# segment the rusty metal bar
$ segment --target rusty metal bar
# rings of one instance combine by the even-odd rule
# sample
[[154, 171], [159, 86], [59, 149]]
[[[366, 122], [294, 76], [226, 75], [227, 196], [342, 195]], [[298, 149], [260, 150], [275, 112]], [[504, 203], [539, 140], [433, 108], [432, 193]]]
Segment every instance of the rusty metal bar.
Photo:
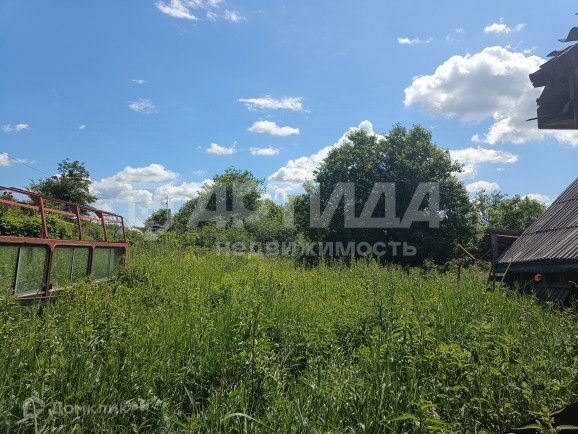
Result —
[[50, 208], [45, 208], [45, 212], [50, 213], [58, 214], [60, 215], [72, 217], [76, 217], [76, 214], [72, 212], [59, 210]]
[[123, 239], [126, 239], [126, 232], [124, 222], [124, 220], [121, 216], [120, 223], [122, 230]]
[[43, 286], [44, 293], [44, 297], [48, 297], [50, 293], [51, 287], [52, 275], [52, 267], [54, 252], [54, 247], [49, 246], [47, 249], [47, 253], [44, 264], [45, 268], [44, 273], [44, 288]]
[[37, 202], [38, 206], [41, 216], [41, 238], [49, 238], [48, 230], [46, 220], [46, 215], [44, 207], [43, 198], [37, 196], [33, 198]]
[[75, 208], [75, 212], [77, 219], [77, 223], [79, 240], [83, 240], [83, 231], [81, 219], [80, 214], [80, 207], [77, 205]]
[[106, 225], [102, 212], [100, 212], [97, 214], [100, 219], [102, 225], [104, 240], [106, 242], [108, 242], [108, 239]]
[[[32, 200], [34, 197], [43, 198], [46, 200], [64, 205], [70, 206], [72, 208], [79, 206], [81, 210], [96, 212], [100, 212], [108, 216], [122, 218], [122, 216], [106, 211], [100, 210], [96, 208], [85, 205], [79, 205], [75, 203], [41, 195], [41, 194], [17, 188], [13, 187], [8, 187], [0, 186], [0, 192], [4, 191], [10, 193], [16, 193], [24, 195], [30, 197]], [[26, 207], [32, 206], [15, 200], [0, 199], [0, 203], [5, 203], [11, 205], [20, 206], [27, 205]]]
[[[40, 237], [0, 236], [0, 245], [17, 246], [17, 254], [15, 278], [12, 287], [14, 291], [17, 285], [21, 255], [21, 247], [28, 246], [42, 246], [46, 248], [46, 255], [44, 264], [42, 288], [38, 288], [38, 294], [17, 297], [19, 300], [48, 299], [53, 298], [55, 294], [52, 290], [52, 270], [55, 252], [57, 247], [85, 247], [89, 249], [88, 267], [86, 271], [88, 276], [92, 275], [96, 248], [118, 249], [122, 251], [125, 267], [128, 262], [128, 244], [124, 220], [122, 216], [90, 207], [44, 196], [37, 193], [20, 189], [0, 186], [0, 194], [4, 193], [4, 197], [0, 198], [0, 204], [32, 210], [40, 213], [41, 221]], [[75, 218], [78, 231], [78, 240], [50, 238], [47, 222], [47, 212]], [[104, 241], [85, 240], [82, 220], [101, 225], [104, 233]], [[121, 241], [109, 241], [106, 222], [120, 226], [122, 237]], [[13, 193], [27, 196], [33, 204], [20, 202], [11, 198]], [[74, 212], [50, 208], [50, 203], [63, 204]], [[84, 215], [83, 212], [96, 214], [97, 218]], [[109, 253], [109, 272], [110, 268], [112, 249]]]
[[38, 211], [38, 207], [36, 205], [32, 205], [19, 202], [12, 201], [0, 198], [0, 204], [5, 204], [9, 206], [17, 206], [22, 208], [31, 209], [33, 210]]
[[12, 288], [15, 289], [18, 281], [20, 260], [21, 253], [21, 249], [18, 245], [17, 249], [16, 262], [14, 277], [12, 285]]
[[0, 236], [0, 245], [6, 244], [7, 245], [41, 245], [58, 247], [56, 246], [85, 247], [114, 247], [123, 248], [128, 247], [128, 243], [120, 242], [91, 241], [83, 240], [53, 239], [46, 239], [31, 237]]

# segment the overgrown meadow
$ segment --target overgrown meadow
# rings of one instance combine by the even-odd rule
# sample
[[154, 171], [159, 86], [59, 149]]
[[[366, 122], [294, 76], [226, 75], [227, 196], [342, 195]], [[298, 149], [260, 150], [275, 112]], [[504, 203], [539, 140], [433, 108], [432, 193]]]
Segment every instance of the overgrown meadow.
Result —
[[131, 249], [130, 265], [114, 283], [83, 284], [67, 289], [55, 303], [22, 306], [8, 299], [0, 300], [0, 432], [290, 432], [504, 432], [526, 421], [533, 414], [543, 415], [578, 398], [578, 325], [574, 312], [541, 306], [529, 297], [502, 290], [487, 291], [483, 272], [463, 271], [459, 282], [456, 273], [384, 267], [368, 262], [301, 268], [291, 259], [222, 254], [172, 245], [147, 243]]

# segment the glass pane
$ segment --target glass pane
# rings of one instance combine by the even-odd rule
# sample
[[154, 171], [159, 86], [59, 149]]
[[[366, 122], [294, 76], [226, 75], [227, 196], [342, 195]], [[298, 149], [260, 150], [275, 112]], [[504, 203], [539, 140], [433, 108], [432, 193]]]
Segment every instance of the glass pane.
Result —
[[89, 253], [89, 249], [84, 247], [78, 247], [60, 246], [55, 249], [53, 260], [51, 281], [54, 289], [58, 289], [87, 276]]
[[119, 248], [113, 248], [112, 251], [111, 261], [109, 274], [111, 278], [117, 276], [119, 268], [121, 267], [124, 261], [124, 250]]
[[47, 251], [46, 247], [20, 247], [15, 293], [18, 296], [34, 295], [42, 292], [44, 279]]
[[120, 248], [96, 248], [95, 251], [93, 260], [92, 273], [94, 279], [97, 280], [110, 279], [116, 276], [118, 269], [122, 264], [124, 259], [124, 251]]
[[72, 273], [71, 276], [73, 281], [75, 281], [87, 277], [88, 273], [88, 268], [90, 253], [89, 248], [79, 247], [74, 249], [74, 253]]
[[0, 296], [8, 295], [13, 293], [15, 276], [16, 276], [16, 271], [18, 256], [18, 247], [3, 245], [0, 248]]
[[94, 252], [92, 268], [92, 275], [95, 280], [101, 280], [109, 278], [109, 269], [111, 250], [113, 249], [107, 248], [96, 248]]

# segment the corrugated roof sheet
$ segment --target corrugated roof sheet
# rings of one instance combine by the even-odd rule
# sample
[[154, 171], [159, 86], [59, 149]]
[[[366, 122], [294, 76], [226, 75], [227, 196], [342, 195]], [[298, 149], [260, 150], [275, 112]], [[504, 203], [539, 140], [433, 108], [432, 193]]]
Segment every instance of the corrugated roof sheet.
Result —
[[529, 227], [511, 247], [507, 250], [498, 262], [502, 264], [511, 264], [541, 261], [559, 261], [578, 260], [578, 178], [556, 200], [536, 222]]

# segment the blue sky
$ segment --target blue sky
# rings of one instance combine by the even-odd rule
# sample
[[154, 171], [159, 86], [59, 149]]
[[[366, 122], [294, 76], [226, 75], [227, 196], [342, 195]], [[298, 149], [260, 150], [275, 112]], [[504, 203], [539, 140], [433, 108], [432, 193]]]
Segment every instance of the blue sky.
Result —
[[268, 182], [270, 195], [278, 201], [297, 190], [330, 148], [351, 128], [359, 127], [377, 133], [387, 132], [396, 121], [409, 126], [418, 122], [432, 130], [435, 142], [468, 167], [462, 181], [472, 190], [498, 187], [507, 194], [538, 194], [552, 199], [577, 176], [578, 133], [543, 133], [525, 119], [535, 115], [535, 99], [540, 91], [532, 89], [527, 78], [551, 50], [563, 45], [555, 41], [578, 23], [574, 3], [552, 0], [546, 8], [533, 7], [526, 2], [336, 1], [129, 0], [92, 2], [0, 0], [0, 50], [3, 60], [0, 75], [0, 184], [18, 186], [55, 172], [57, 162], [67, 157], [84, 161], [91, 172], [101, 205], [129, 215], [135, 223], [169, 196], [174, 207], [195, 194], [202, 181], [230, 166], [249, 169]]

